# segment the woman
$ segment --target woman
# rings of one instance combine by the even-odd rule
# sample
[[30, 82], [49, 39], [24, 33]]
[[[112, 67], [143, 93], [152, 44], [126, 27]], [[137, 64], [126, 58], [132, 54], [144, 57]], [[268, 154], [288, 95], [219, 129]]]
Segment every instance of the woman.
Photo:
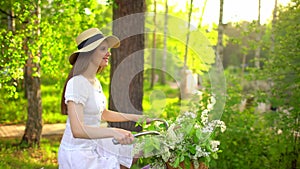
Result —
[[[103, 168], [107, 169], [124, 168], [130, 168], [132, 161], [132, 156], [131, 151], [134, 138], [130, 131], [117, 128], [107, 128], [99, 126], [102, 120], [113, 122], [137, 121], [144, 117], [140, 115], [128, 114], [124, 114], [106, 109], [106, 99], [103, 93], [101, 85], [96, 76], [97, 73], [107, 66], [110, 55], [109, 48], [115, 48], [119, 47], [120, 43], [118, 38], [114, 36], [104, 36], [98, 28], [91, 28], [81, 33], [76, 39], [78, 46], [78, 50], [69, 57], [69, 61], [73, 66], [65, 85], [62, 98], [62, 113], [68, 115], [66, 127], [59, 150], [58, 156], [59, 168], [66, 169], [80, 169]], [[119, 142], [119, 145], [115, 145], [111, 142], [113, 138]]]

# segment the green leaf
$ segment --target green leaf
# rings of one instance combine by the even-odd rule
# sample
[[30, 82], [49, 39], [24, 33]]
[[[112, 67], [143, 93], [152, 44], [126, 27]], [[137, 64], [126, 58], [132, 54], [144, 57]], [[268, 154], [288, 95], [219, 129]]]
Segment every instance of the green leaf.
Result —
[[191, 159], [190, 159], [186, 157], [184, 160], [184, 166], [186, 169], [190, 169], [191, 167]]

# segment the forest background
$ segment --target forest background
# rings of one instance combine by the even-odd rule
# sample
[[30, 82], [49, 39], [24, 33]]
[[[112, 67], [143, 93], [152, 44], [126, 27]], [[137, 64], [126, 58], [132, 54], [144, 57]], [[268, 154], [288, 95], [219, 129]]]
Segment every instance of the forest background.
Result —
[[[226, 15], [226, 8], [222, 5], [231, 3], [232, 9], [237, 8], [230, 0], [220, 0], [214, 7], [218, 13], [218, 22], [207, 23], [210, 19], [204, 18], [212, 12], [206, 8], [207, 0], [199, 1], [190, 0], [179, 4], [160, 0], [150, 1], [132, 1], [126, 6], [119, 1], [55, 0], [16, 1], [0, 1], [0, 39], [1, 43], [0, 52], [0, 121], [0, 125], [25, 124], [26, 129], [21, 140], [1, 140], [1, 167], [8, 168], [20, 168], [57, 167], [57, 155], [59, 139], [41, 139], [42, 124], [57, 123], [64, 123], [67, 117], [60, 114], [60, 105], [61, 93], [64, 82], [71, 67], [68, 62], [68, 57], [76, 48], [74, 39], [81, 31], [91, 27], [99, 27], [105, 34], [118, 34], [111, 24], [119, 11], [116, 9], [122, 9], [127, 14], [142, 12], [150, 12], [145, 19], [145, 30], [150, 29], [143, 36], [144, 40], [142, 45], [134, 44], [144, 50], [142, 60], [145, 71], [138, 75], [142, 79], [142, 83], [135, 83], [130, 87], [139, 90], [137, 100], [132, 100], [133, 104], [142, 103], [138, 109], [142, 109], [144, 114], [166, 119], [175, 118], [179, 111], [177, 104], [180, 99], [180, 89], [184, 83], [184, 78], [180, 79], [180, 70], [188, 68], [198, 84], [192, 89], [211, 92], [213, 78], [211, 73], [216, 66], [225, 77], [224, 84], [226, 88], [226, 99], [221, 119], [227, 124], [227, 130], [224, 134], [219, 136], [222, 152], [217, 160], [213, 160], [210, 168], [291, 168], [295, 169], [300, 166], [299, 153], [299, 132], [300, 46], [300, 0], [293, 0], [283, 5], [274, 0], [273, 12], [268, 20], [262, 20], [262, 5], [265, 0], [258, 0], [257, 9], [253, 12], [257, 19], [245, 21], [223, 21]], [[110, 96], [111, 71], [114, 67], [115, 62], [111, 61], [111, 65], [99, 75], [106, 96]], [[211, 49], [206, 55], [190, 47], [193, 43], [194, 32], [202, 34], [204, 38], [198, 41], [210, 45]], [[173, 31], [182, 35], [180, 40], [168, 35]], [[144, 5], [144, 9], [137, 9], [139, 5]], [[182, 26], [173, 23], [188, 23]], [[132, 45], [125, 42], [125, 48]], [[19, 142], [22, 146], [12, 146]], [[168, 22], [164, 18], [169, 15]], [[113, 56], [118, 51], [112, 51]], [[222, 64], [218, 66], [218, 59]], [[179, 85], [177, 79], [181, 80]], [[37, 144], [39, 148], [33, 147]], [[20, 157], [25, 159], [19, 161]]]

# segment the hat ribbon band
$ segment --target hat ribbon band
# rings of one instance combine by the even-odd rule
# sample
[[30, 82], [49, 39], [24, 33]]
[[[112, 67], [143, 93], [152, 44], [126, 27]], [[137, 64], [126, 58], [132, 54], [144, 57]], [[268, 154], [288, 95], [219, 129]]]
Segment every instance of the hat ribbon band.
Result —
[[97, 34], [83, 41], [77, 46], [78, 50], [79, 50], [88, 45], [104, 37], [102, 34]]

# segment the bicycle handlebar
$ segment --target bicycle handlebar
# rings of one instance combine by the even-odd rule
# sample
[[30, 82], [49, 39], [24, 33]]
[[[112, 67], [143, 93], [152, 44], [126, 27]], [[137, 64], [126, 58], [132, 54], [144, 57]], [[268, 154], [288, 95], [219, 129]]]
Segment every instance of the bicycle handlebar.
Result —
[[[146, 135], [160, 135], [160, 133], [156, 131], [147, 131], [143, 132], [134, 134], [133, 135], [135, 138]], [[152, 122], [158, 121], [163, 122], [167, 130], [169, 126], [169, 125], [167, 121], [163, 119], [160, 119], [156, 118], [158, 119], [153, 119]], [[114, 138], [112, 140], [113, 144], [118, 145], [116, 144], [121, 144]]]

